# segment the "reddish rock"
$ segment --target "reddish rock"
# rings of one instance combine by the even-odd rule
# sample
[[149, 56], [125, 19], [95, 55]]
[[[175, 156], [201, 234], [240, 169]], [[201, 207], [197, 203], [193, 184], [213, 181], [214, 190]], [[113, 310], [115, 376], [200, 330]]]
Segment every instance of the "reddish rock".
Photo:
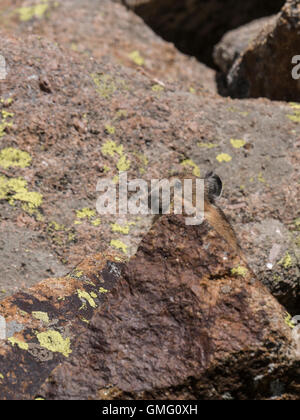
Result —
[[[162, 178], [186, 164], [197, 165], [191, 168], [202, 176], [214, 168], [224, 181], [224, 196], [222, 206], [235, 226], [243, 248], [248, 252], [252, 268], [294, 315], [299, 307], [299, 250], [298, 211], [300, 156], [300, 131], [295, 106], [263, 100], [235, 101], [218, 97], [200, 86], [190, 90], [199, 73], [184, 60], [170, 66], [170, 79], [162, 78], [168, 70], [165, 52], [169, 47], [149, 30], [138, 17], [119, 5], [104, 0], [95, 15], [94, 2], [76, 2], [77, 10], [72, 9], [73, 1], [69, 0], [57, 7], [54, 2], [45, 15], [20, 22], [21, 1], [1, 3], [1, 14], [5, 29], [0, 38], [1, 53], [7, 61], [8, 76], [1, 84], [1, 150], [12, 147], [29, 153], [32, 162], [26, 167], [0, 167], [5, 182], [21, 177], [26, 181], [28, 191], [42, 194], [42, 205], [32, 212], [17, 199], [13, 204], [9, 195], [0, 201], [0, 246], [5, 247], [0, 253], [4, 276], [1, 285], [1, 297], [33, 284], [51, 275], [60, 276], [72, 268], [87, 255], [103, 251], [113, 244], [131, 256], [151, 223], [151, 218], [102, 216], [96, 214], [95, 205], [98, 196], [95, 190], [99, 177], [113, 177], [118, 173], [119, 155], [115, 151], [114, 156], [103, 153], [103, 146], [110, 141], [123, 146], [123, 161], [130, 162], [130, 178]], [[279, 223], [283, 234], [278, 253], [274, 239], [274, 229], [268, 224], [269, 234], [259, 235], [268, 220]], [[136, 51], [147, 58], [144, 66], [138, 65], [128, 54]], [[45, 77], [51, 86], [51, 94], [41, 90], [40, 79]], [[135, 28], [146, 37], [137, 36]], [[11, 257], [15, 264], [6, 265]], [[15, 241], [21, 231], [22, 240]], [[33, 31], [37, 37], [28, 36]], [[12, 31], [19, 39], [11, 36]], [[272, 269], [267, 268], [272, 261]]]
[[299, 366], [290, 327], [285, 323], [285, 311], [239, 259], [233, 255], [225, 242], [205, 223], [199, 226], [187, 227], [182, 216], [163, 216], [153, 227], [143, 240], [137, 253], [124, 268], [122, 277], [92, 319], [90, 326], [85, 332], [81, 330], [71, 356], [54, 370], [39, 392], [42, 397], [52, 399], [227, 399], [268, 399], [272, 398], [299, 399]]

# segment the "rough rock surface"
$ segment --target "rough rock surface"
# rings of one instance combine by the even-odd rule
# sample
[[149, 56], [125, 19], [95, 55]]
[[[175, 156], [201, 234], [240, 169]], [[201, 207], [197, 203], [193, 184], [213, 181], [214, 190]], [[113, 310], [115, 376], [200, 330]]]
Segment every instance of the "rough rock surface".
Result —
[[[221, 203], [235, 225], [243, 224], [243, 233], [238, 229], [243, 248], [248, 248], [251, 225], [272, 218], [283, 224], [286, 236], [285, 244], [292, 242], [291, 246], [281, 248], [270, 271], [267, 267], [269, 255], [273, 245], [261, 242], [262, 252], [256, 253], [252, 268], [263, 269], [263, 277], [273, 290], [273, 280], [280, 274], [283, 284], [279, 291], [276, 282], [276, 292], [281, 301], [288, 304], [287, 309], [294, 311], [297, 306], [294, 290], [299, 290], [299, 260], [295, 251], [299, 249], [299, 210], [297, 205], [299, 194], [299, 144], [300, 129], [297, 119], [298, 105], [271, 102], [266, 100], [236, 101], [221, 98], [201, 89], [192, 92], [182, 85], [176, 90], [176, 84], [165, 82], [163, 86], [154, 81], [153, 77], [141, 72], [139, 67], [118, 66], [106, 56], [102, 61], [90, 60], [38, 36], [30, 36], [21, 41], [2, 32], [0, 43], [1, 51], [7, 62], [8, 76], [1, 84], [1, 160], [1, 200], [0, 204], [2, 241], [6, 241], [8, 227], [26, 229], [29, 235], [24, 235], [23, 252], [13, 253], [16, 266], [25, 268], [4, 291], [3, 295], [14, 292], [16, 287], [42, 280], [49, 267], [48, 258], [41, 258], [39, 273], [28, 265], [26, 249], [32, 249], [32, 232], [38, 232], [35, 241], [45, 257], [53, 252], [55, 264], [51, 265], [54, 276], [61, 274], [62, 263], [70, 270], [86, 255], [102, 251], [111, 245], [123, 250], [128, 256], [132, 255], [151, 222], [151, 218], [132, 217], [120, 219], [113, 217], [101, 217], [95, 212], [96, 187], [99, 177], [112, 178], [117, 175], [119, 169], [128, 169], [130, 177], [161, 178], [183, 166], [190, 165], [194, 173], [203, 175], [212, 168], [223, 178], [225, 188], [224, 198]], [[0, 253], [1, 266], [7, 265], [7, 254]]]
[[199, 399], [224, 399], [275, 398], [298, 399], [300, 365], [295, 356], [295, 350], [290, 328], [285, 322], [286, 316], [284, 310], [265, 288], [230, 250], [225, 242], [205, 223], [199, 226], [187, 227], [182, 216], [163, 216], [153, 227], [143, 240], [137, 253], [123, 269], [123, 275], [93, 317], [89, 328], [80, 335], [69, 358], [55, 369], [39, 392], [40, 396], [49, 399]]
[[[254, 97], [267, 97], [274, 100], [299, 101], [300, 95], [300, 88], [299, 79], [292, 78], [292, 72], [298, 61], [292, 64], [292, 57], [299, 55], [299, 40], [300, 4], [298, 0], [288, 0], [277, 17], [264, 27], [236, 61], [231, 68], [227, 75], [227, 91], [230, 96], [239, 98]], [[298, 77], [299, 72], [296, 71]]]
[[240, 55], [249, 45], [257, 36], [264, 26], [269, 23], [274, 21], [275, 15], [270, 17], [264, 17], [253, 21], [249, 23], [238, 28], [228, 32], [224, 35], [219, 43], [215, 46], [213, 56], [215, 63], [223, 73], [227, 73], [230, 69], [235, 61]]
[[67, 51], [77, 52], [85, 60], [89, 58], [98, 59], [106, 59], [133, 68], [138, 68], [154, 79], [154, 83], [166, 81], [176, 83], [176, 89], [181, 85], [186, 89], [209, 90], [216, 93], [215, 71], [193, 58], [180, 53], [172, 43], [165, 42], [158, 36], [133, 12], [118, 4], [113, 4], [111, 0], [101, 0], [95, 8], [95, 0], [67, 0], [61, 1], [47, 0], [44, 12], [38, 17], [30, 5], [35, 3], [24, 4], [24, 0], [17, 0], [12, 3], [10, 0], [3, 0], [0, 6], [0, 22], [2, 27], [16, 34], [34, 34], [41, 35], [65, 47]]
[[0, 378], [1, 400], [5, 399], [26, 400], [35, 398], [40, 387], [54, 368], [72, 353], [75, 340], [81, 327], [85, 327], [88, 323], [96, 309], [100, 305], [104, 295], [108, 292], [119, 278], [123, 264], [122, 259], [117, 253], [108, 253], [92, 256], [84, 261], [66, 277], [48, 279], [27, 290], [18, 293], [0, 303]]
[[202, 61], [212, 66], [213, 64], [212, 56], [214, 45], [218, 43], [221, 37], [227, 32], [255, 19], [273, 14], [278, 12], [284, 3], [284, 0], [267, 0], [263, 1], [255, 0], [222, 0], [224, 1], [213, 0], [116, 0], [125, 4], [134, 10], [158, 33], [168, 40], [174, 42], [179, 49], [186, 53], [196, 56]]

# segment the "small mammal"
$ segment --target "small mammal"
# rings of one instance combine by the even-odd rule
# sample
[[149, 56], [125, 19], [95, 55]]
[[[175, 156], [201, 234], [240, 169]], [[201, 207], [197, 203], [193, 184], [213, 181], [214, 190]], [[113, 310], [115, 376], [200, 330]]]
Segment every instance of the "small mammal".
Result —
[[[221, 196], [223, 187], [222, 181], [218, 175], [213, 172], [209, 172], [205, 175], [204, 182], [204, 218], [214, 229], [230, 246], [241, 259], [246, 263], [246, 259], [243, 253], [234, 230], [221, 208], [216, 204], [216, 200]], [[177, 173], [169, 179], [179, 179], [182, 183], [184, 179], [196, 179], [196, 177], [189, 174]], [[154, 221], [155, 221], [162, 216], [162, 210], [160, 207], [160, 214], [155, 216]], [[150, 206], [150, 196], [149, 198], [149, 208]], [[172, 208], [172, 201], [171, 206]]]

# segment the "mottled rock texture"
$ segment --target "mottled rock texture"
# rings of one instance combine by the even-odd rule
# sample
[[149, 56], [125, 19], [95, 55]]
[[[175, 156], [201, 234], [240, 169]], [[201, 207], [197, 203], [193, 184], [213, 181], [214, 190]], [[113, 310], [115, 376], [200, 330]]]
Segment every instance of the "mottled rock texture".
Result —
[[[290, 327], [285, 322], [285, 312], [268, 291], [230, 250], [225, 242], [205, 223], [199, 226], [187, 227], [182, 216], [163, 216], [153, 227], [143, 240], [137, 253], [123, 270], [123, 276], [94, 316], [88, 329], [80, 335], [69, 358], [55, 369], [39, 392], [40, 396], [52, 399], [193, 399], [224, 399], [229, 397], [237, 399], [262, 398], [298, 398], [299, 380], [299, 363], [296, 358]], [[280, 381], [281, 388], [274, 385]]]
[[[227, 75], [226, 79], [227, 87], [227, 93], [233, 97], [243, 98], [248, 97], [267, 97], [274, 100], [296, 101], [300, 101], [300, 88], [299, 79], [292, 78], [292, 70], [299, 61], [292, 62], [293, 57], [299, 55], [299, 40], [300, 4], [298, 0], [287, 0], [279, 15], [264, 26], [257, 36], [245, 49], [241, 55], [234, 63]], [[299, 72], [296, 71], [298, 77]]]

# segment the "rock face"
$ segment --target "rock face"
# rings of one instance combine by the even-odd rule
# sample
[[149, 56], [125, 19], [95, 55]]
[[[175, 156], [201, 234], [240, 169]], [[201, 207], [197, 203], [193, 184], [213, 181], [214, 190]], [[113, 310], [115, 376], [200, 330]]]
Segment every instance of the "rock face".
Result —
[[240, 98], [264, 96], [274, 100], [299, 101], [300, 95], [299, 72], [296, 67], [300, 60], [294, 61], [292, 58], [299, 55], [299, 37], [300, 5], [298, 0], [288, 0], [277, 17], [265, 25], [254, 40], [246, 47], [241, 55], [234, 63], [226, 75], [227, 93], [233, 97]]
[[225, 0], [221, 2], [216, 0], [131, 0], [119, 0], [134, 10], [158, 33], [166, 39], [175, 43], [178, 48], [187, 53], [196, 56], [203, 62], [213, 66], [212, 54], [214, 46], [219, 41], [223, 34], [248, 22], [255, 19], [273, 14], [278, 12], [284, 3], [284, 0], [266, 1], [262, 2], [258, 0]]
[[[266, 101], [235, 101], [219, 97], [200, 86], [192, 91], [187, 83], [164, 79], [163, 84], [140, 65], [129, 60], [128, 64], [116, 64], [116, 59], [99, 53], [99, 58], [87, 60], [85, 54], [69, 49], [70, 37], [54, 31], [55, 25], [68, 15], [70, 3], [65, 2], [59, 11], [51, 9], [44, 21], [36, 18], [20, 23], [15, 14], [6, 23], [6, 30], [24, 33], [24, 42], [3, 32], [0, 40], [1, 52], [6, 59], [8, 76], [1, 84], [1, 113], [0, 200], [1, 221], [0, 236], [3, 244], [20, 229], [24, 232], [22, 248], [31, 252], [35, 246], [41, 251], [40, 270], [28, 262], [28, 252], [14, 251], [15, 266], [23, 269], [8, 274], [7, 280], [1, 289], [3, 297], [43, 279], [46, 272], [55, 276], [63, 275], [63, 264], [67, 272], [87, 255], [105, 250], [109, 246], [116, 247], [129, 256], [134, 253], [139, 242], [151, 224], [151, 218], [103, 216], [96, 213], [95, 204], [97, 199], [96, 186], [99, 178], [114, 178], [122, 168], [128, 168], [130, 178], [161, 178], [187, 165], [197, 174], [203, 175], [213, 168], [224, 181], [224, 198], [221, 203], [237, 229], [243, 248], [249, 251], [253, 269], [294, 315], [299, 307], [299, 231], [298, 220], [300, 127], [297, 121], [298, 105], [273, 103]], [[269, 259], [274, 243], [261, 240], [262, 236], [256, 234], [252, 227], [269, 219], [280, 222], [284, 234], [279, 251]], [[90, 16], [96, 15], [90, 3], [79, 3], [80, 22], [88, 22], [80, 29], [89, 28]], [[33, 28], [36, 33], [42, 28], [49, 39], [27, 35]], [[103, 2], [103, 14], [108, 4], [126, 15], [127, 11], [122, 6]], [[89, 31], [80, 48], [86, 48], [93, 33]], [[76, 17], [70, 20], [70, 35], [76, 29]], [[7, 252], [0, 254], [1, 265], [6, 266]], [[255, 248], [251, 247], [252, 240], [260, 241]], [[53, 41], [61, 41], [59, 48]], [[57, 36], [51, 41], [51, 32]]]
[[[199, 226], [187, 227], [182, 216], [163, 216], [153, 227], [143, 240], [137, 253], [124, 268], [122, 277], [92, 319], [89, 329], [79, 337], [69, 358], [55, 369], [38, 393], [49, 399], [113, 399], [142, 398], [151, 399], [238, 398], [269, 398], [274, 397], [297, 398], [299, 364], [295, 358], [290, 329], [284, 321], [286, 316], [283, 309], [238, 258], [233, 256], [227, 244], [205, 223]], [[290, 373], [298, 365], [294, 375]], [[280, 380], [281, 387], [274, 386]], [[230, 369], [230, 374], [223, 374]]]
[[86, 326], [105, 295], [119, 278], [123, 263], [122, 257], [115, 253], [107, 253], [95, 255], [85, 260], [66, 277], [48, 279], [25, 291], [17, 293], [13, 296], [0, 302], [0, 375], [1, 399], [14, 399], [18, 400], [33, 399], [37, 396], [40, 387], [55, 367], [69, 357], [73, 350], [73, 344], [80, 328]]
[[223, 73], [227, 73], [230, 69], [235, 61], [244, 51], [255, 38], [265, 25], [274, 21], [275, 15], [270, 17], [264, 17], [253, 21], [234, 30], [228, 32], [224, 35], [219, 43], [215, 46], [214, 51], [213, 57], [215, 63]]

